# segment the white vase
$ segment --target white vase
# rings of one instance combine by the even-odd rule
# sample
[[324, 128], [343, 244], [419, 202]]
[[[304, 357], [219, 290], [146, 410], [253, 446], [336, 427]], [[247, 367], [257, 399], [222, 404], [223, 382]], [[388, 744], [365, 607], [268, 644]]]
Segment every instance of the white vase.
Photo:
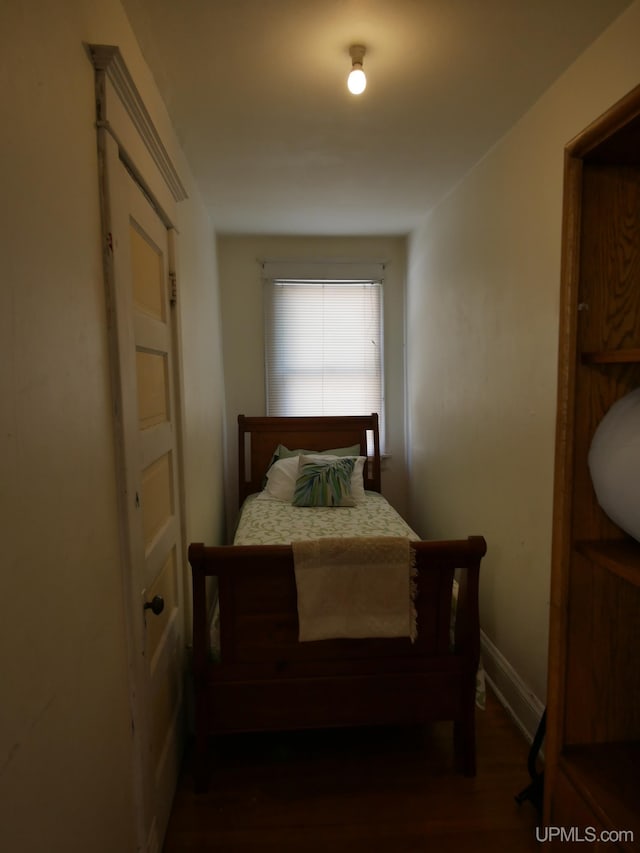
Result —
[[640, 387], [613, 404], [599, 424], [593, 437], [588, 457], [589, 470], [599, 504], [610, 519], [636, 540], [640, 541]]

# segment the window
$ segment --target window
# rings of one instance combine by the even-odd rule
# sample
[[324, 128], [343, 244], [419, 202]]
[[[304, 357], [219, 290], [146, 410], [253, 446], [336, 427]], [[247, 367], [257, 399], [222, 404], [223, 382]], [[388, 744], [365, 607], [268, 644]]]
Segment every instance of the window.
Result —
[[381, 440], [384, 429], [382, 287], [382, 280], [324, 280], [275, 278], [265, 282], [265, 344], [267, 415], [276, 416], [355, 415], [375, 413], [379, 415]]

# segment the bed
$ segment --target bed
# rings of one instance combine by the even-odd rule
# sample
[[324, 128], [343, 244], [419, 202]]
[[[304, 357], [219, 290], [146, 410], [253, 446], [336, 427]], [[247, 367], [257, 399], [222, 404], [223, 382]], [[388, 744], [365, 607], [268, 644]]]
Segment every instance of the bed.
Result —
[[[475, 775], [475, 696], [479, 651], [478, 591], [480, 563], [487, 545], [481, 536], [445, 541], [422, 541], [381, 496], [380, 454], [377, 416], [282, 418], [238, 416], [238, 496], [242, 510], [232, 546], [213, 546], [193, 542], [187, 552], [192, 571], [195, 759], [194, 769], [196, 788], [206, 789], [209, 769], [208, 748], [212, 735], [240, 732], [421, 723], [439, 720], [451, 721], [456, 768], [467, 775]], [[394, 592], [383, 596], [386, 603], [407, 590], [411, 601], [373, 623], [381, 629], [370, 629], [369, 612], [357, 616], [357, 631], [351, 614], [327, 628], [306, 610], [307, 577], [317, 584], [317, 574], [302, 574], [303, 568], [326, 567], [328, 546], [337, 547], [344, 562], [353, 553], [353, 571], [367, 569], [371, 552], [380, 563], [397, 561]], [[296, 505], [284, 510], [298, 518], [292, 531], [283, 530], [278, 515], [290, 502], [278, 492], [280, 474], [294, 467], [311, 473], [300, 504], [301, 476], [296, 475]], [[316, 506], [318, 481], [325, 486], [328, 478], [336, 479], [340, 506]], [[328, 606], [321, 618], [339, 616], [341, 606]], [[407, 575], [402, 567], [406, 546], [410, 562]], [[371, 584], [360, 585], [364, 600]], [[247, 513], [258, 511], [253, 521], [246, 522]], [[304, 502], [313, 491], [311, 506]]]

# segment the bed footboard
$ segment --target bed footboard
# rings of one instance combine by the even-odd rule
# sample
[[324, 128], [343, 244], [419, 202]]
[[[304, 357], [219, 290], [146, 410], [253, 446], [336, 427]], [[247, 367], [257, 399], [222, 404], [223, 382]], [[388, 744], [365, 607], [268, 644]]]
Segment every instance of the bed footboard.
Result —
[[[478, 587], [480, 562], [486, 551], [485, 539], [476, 536], [463, 540], [413, 542], [416, 554], [418, 639], [413, 643], [407, 638], [336, 639], [302, 643], [298, 641], [297, 597], [291, 545], [208, 547], [198, 542], [188, 547], [193, 579], [193, 653], [195, 704], [196, 785], [206, 787], [208, 737], [218, 733], [363, 725], [416, 723], [438, 720], [453, 720], [455, 752], [458, 768], [468, 775], [475, 774], [475, 678], [479, 657]], [[211, 609], [207, 603], [207, 581], [211, 576], [217, 579], [219, 646], [212, 650]], [[458, 596], [453, 595], [454, 578]]]

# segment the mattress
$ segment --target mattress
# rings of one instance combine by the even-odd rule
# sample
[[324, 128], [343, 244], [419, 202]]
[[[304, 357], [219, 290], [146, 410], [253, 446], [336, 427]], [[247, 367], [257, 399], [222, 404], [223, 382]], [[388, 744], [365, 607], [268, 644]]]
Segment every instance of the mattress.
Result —
[[234, 537], [234, 545], [252, 545], [289, 544], [293, 541], [338, 536], [400, 536], [415, 540], [421, 539], [381, 494], [375, 492], [365, 492], [365, 501], [353, 507], [296, 507], [286, 502], [272, 499], [265, 499], [262, 495], [250, 495], [244, 502]]

